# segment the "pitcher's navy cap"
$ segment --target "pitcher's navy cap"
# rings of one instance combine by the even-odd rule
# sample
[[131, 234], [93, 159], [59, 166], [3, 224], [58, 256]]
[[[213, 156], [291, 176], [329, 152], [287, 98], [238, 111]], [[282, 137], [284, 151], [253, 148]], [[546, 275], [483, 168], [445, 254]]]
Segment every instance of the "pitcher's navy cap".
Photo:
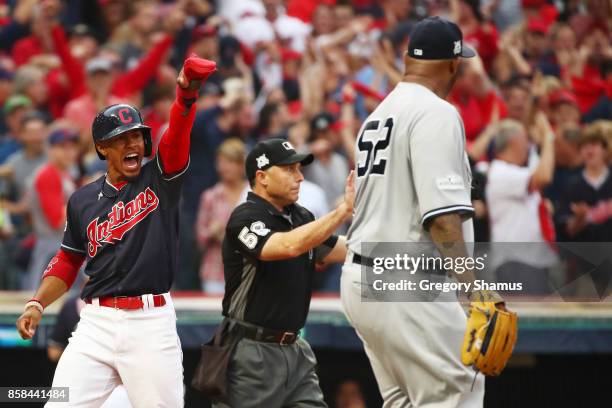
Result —
[[472, 58], [477, 54], [473, 49], [463, 43], [463, 37], [461, 31], [457, 25], [449, 21], [436, 16], [426, 18], [417, 23], [410, 36], [410, 40], [408, 48], [408, 55], [414, 59], [427, 60], [438, 60], [453, 59], [459, 57]]

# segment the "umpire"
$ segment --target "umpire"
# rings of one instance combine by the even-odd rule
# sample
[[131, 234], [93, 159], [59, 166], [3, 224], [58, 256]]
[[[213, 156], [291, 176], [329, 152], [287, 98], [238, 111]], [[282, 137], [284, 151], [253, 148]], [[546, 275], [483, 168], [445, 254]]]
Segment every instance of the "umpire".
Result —
[[[269, 139], [256, 145], [246, 159], [246, 173], [252, 189], [245, 202], [236, 208], [229, 219], [223, 244], [223, 261], [225, 270], [226, 290], [223, 302], [223, 314], [229, 322], [229, 334], [240, 337], [228, 366], [228, 404], [232, 407], [261, 407], [270, 408], [290, 406], [311, 407], [326, 407], [315, 370], [316, 359], [308, 343], [299, 336], [299, 330], [304, 326], [310, 303], [315, 262], [341, 262], [346, 254], [346, 238], [332, 235], [335, 230], [352, 215], [354, 198], [353, 174], [348, 177], [343, 202], [334, 210], [316, 221], [310, 212], [296, 203], [303, 178], [300, 168], [313, 162], [312, 154], [298, 154], [290, 143], [281, 139]], [[216, 403], [214, 407], [226, 407], [225, 403]]]

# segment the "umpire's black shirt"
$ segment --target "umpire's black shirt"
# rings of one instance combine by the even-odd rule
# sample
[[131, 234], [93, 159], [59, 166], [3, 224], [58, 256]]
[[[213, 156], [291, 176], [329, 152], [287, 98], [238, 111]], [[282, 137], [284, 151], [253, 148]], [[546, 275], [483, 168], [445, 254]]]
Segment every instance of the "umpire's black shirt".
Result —
[[297, 331], [305, 325], [310, 302], [315, 261], [323, 259], [336, 244], [337, 237], [333, 236], [329, 238], [320, 246], [297, 257], [279, 261], [262, 261], [257, 259], [266, 242], [273, 233], [289, 231], [314, 220], [314, 216], [305, 208], [295, 204], [286, 207], [282, 213], [266, 200], [251, 192], [246, 201], [234, 210], [228, 222], [222, 250], [226, 287], [223, 303], [223, 315], [271, 329]]

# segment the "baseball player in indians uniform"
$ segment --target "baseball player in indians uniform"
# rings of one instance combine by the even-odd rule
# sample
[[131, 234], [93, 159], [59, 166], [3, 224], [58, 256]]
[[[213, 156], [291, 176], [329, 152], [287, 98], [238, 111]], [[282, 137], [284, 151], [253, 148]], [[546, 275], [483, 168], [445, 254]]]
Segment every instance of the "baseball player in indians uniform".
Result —
[[347, 317], [362, 339], [386, 407], [476, 408], [482, 406], [484, 394], [484, 376], [475, 377], [475, 371], [461, 363], [461, 349], [466, 323], [466, 316], [459, 302], [368, 302], [362, 300], [362, 268], [372, 266], [372, 259], [361, 253], [362, 243], [399, 242], [434, 243], [446, 257], [440, 242], [455, 242], [465, 249], [464, 242], [473, 242], [472, 209], [470, 194], [471, 174], [465, 150], [465, 136], [462, 122], [456, 109], [444, 100], [451, 88], [462, 57], [475, 56], [474, 51], [463, 45], [461, 32], [455, 24], [433, 16], [415, 25], [405, 59], [406, 69], [404, 78], [367, 119], [362, 126], [356, 144], [357, 168], [355, 214], [348, 235], [349, 249], [343, 270], [341, 286], [342, 303]]
[[138, 109], [124, 104], [108, 106], [96, 116], [92, 129], [95, 146], [99, 156], [107, 161], [107, 173], [94, 182], [79, 189], [70, 198], [67, 206], [66, 225], [61, 248], [46, 268], [40, 286], [16, 324], [22, 338], [32, 338], [39, 323], [45, 307], [57, 299], [70, 288], [82, 263], [87, 262], [85, 272], [89, 279], [80, 295], [86, 304], [81, 313], [81, 319], [58, 363], [53, 382], [53, 387], [69, 387], [69, 403], [49, 402], [46, 406], [77, 407], [100, 407], [118, 384], [123, 384], [133, 407], [183, 407], [183, 378], [182, 353], [176, 329], [176, 317], [169, 292], [177, 266], [178, 224], [178, 204], [183, 176], [188, 167], [189, 159], [190, 132], [196, 111], [195, 103], [200, 85], [215, 69], [215, 63], [192, 56], [186, 60], [177, 80], [177, 96], [171, 108], [169, 127], [163, 136], [155, 158], [143, 165], [143, 159], [152, 153], [150, 128], [144, 125]]

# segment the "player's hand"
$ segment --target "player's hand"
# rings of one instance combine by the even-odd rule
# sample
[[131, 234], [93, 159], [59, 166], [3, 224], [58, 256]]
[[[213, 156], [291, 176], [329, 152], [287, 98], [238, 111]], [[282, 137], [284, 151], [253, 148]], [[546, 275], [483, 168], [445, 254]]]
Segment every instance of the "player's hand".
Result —
[[198, 90], [200, 86], [212, 73], [216, 71], [216, 63], [199, 57], [195, 54], [191, 54], [185, 61], [177, 79], [177, 83], [180, 88], [192, 90]]
[[34, 335], [42, 317], [42, 315], [39, 310], [34, 307], [29, 307], [19, 318], [16, 323], [17, 329], [22, 339], [31, 339]]
[[189, 81], [185, 75], [183, 70], [182, 68], [178, 75], [177, 80], [177, 82], [178, 86], [184, 89], [187, 89], [189, 86]]
[[351, 217], [353, 212], [354, 207], [355, 195], [355, 171], [352, 169], [346, 181], [344, 199], [341, 205], [343, 206], [346, 213], [347, 218]]

